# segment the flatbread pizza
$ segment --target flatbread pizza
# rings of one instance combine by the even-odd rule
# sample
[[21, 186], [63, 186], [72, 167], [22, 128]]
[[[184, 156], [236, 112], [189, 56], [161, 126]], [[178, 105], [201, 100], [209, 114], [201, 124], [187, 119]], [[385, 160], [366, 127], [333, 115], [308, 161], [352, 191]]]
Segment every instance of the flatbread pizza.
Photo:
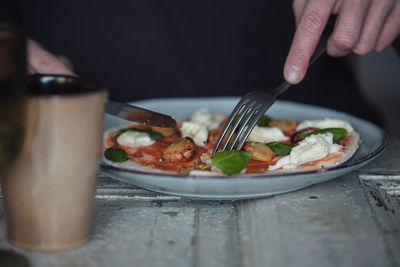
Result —
[[133, 163], [143, 167], [164, 172], [192, 175], [209, 175], [220, 174], [233, 175], [239, 173], [265, 173], [292, 172], [316, 170], [324, 170], [341, 164], [351, 158], [358, 148], [360, 137], [349, 122], [333, 118], [324, 118], [313, 120], [298, 121], [291, 119], [285, 119], [271, 118], [265, 115], [261, 118], [247, 139], [241, 151], [221, 151], [212, 156], [212, 152], [226, 120], [227, 116], [223, 114], [214, 114], [205, 108], [195, 112], [190, 119], [178, 122], [176, 128], [164, 128], [134, 124], [106, 131], [104, 137], [104, 160], [111, 164], [116, 164], [120, 167]]

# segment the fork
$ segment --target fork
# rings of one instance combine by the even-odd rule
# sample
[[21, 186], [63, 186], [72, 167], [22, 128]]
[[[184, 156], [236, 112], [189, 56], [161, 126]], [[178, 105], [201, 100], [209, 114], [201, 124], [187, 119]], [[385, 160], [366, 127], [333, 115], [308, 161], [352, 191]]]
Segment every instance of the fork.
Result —
[[[246, 140], [258, 121], [262, 116], [270, 107], [275, 101], [277, 97], [287, 90], [292, 85], [285, 81], [279, 86], [268, 92], [252, 91], [245, 94], [240, 100], [233, 110], [224, 126], [215, 146], [212, 155], [216, 153], [221, 145], [222, 146], [221, 150], [234, 150], [232, 149], [240, 150], [244, 144]], [[327, 41], [333, 30], [335, 20], [337, 16], [331, 16], [310, 59], [309, 66], [311, 66], [326, 50]], [[222, 145], [223, 140], [225, 139], [224, 143]]]

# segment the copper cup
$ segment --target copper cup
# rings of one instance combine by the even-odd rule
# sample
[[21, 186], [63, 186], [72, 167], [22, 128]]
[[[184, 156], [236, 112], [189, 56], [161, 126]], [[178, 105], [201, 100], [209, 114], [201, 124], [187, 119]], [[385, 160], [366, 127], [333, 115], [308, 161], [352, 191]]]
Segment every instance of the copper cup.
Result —
[[56, 75], [33, 75], [28, 82], [27, 116], [25, 125], [26, 131], [21, 153], [13, 165], [6, 172], [2, 179], [2, 183], [6, 212], [7, 236], [9, 241], [18, 246], [35, 250], [59, 250], [73, 248], [87, 243], [90, 237], [93, 209], [93, 202], [97, 179], [99, 162], [102, 150], [102, 136], [106, 95], [106, 90], [95, 86], [76, 77]]

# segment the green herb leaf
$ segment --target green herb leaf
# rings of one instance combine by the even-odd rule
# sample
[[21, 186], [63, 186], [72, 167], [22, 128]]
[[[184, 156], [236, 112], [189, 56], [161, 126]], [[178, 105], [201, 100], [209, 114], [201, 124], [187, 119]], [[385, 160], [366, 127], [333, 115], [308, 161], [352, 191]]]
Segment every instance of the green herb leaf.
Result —
[[282, 156], [290, 154], [290, 153], [292, 149], [294, 147], [285, 143], [277, 142], [272, 142], [265, 144], [278, 156]]
[[273, 119], [272, 118], [266, 115], [264, 115], [258, 120], [257, 125], [263, 127], [264, 127], [268, 126], [269, 122]]
[[136, 132], [140, 132], [147, 133], [153, 141], [154, 140], [158, 140], [164, 138], [164, 135], [158, 132], [149, 129], [143, 130], [145, 129], [127, 128], [123, 128], [116, 131], [111, 135], [114, 137], [115, 137], [121, 134], [129, 131]]
[[[268, 126], [269, 122], [273, 119], [272, 118], [266, 115], [264, 115], [258, 120], [257, 125], [263, 127]], [[254, 118], [254, 114], [250, 119], [247, 124], [249, 124], [252, 120]], [[244, 118], [243, 117], [240, 123], [241, 124], [245, 123], [244, 122]], [[235, 122], [237, 119], [236, 117]]]
[[124, 162], [128, 160], [129, 158], [128, 154], [122, 149], [114, 147], [109, 147], [111, 148], [107, 148], [104, 152], [104, 156], [109, 160], [115, 162]]
[[234, 150], [230, 151], [221, 151], [216, 153], [211, 159], [211, 164], [207, 165], [202, 169], [209, 168], [212, 166], [216, 167], [224, 173], [229, 175], [238, 173], [242, 171], [247, 165], [252, 157], [252, 153], [241, 151]]
[[326, 128], [324, 129], [320, 129], [303, 135], [302, 140], [311, 135], [328, 133], [332, 133], [333, 135], [333, 142], [335, 142], [335, 143], [341, 140], [347, 136], [347, 130], [343, 128]]

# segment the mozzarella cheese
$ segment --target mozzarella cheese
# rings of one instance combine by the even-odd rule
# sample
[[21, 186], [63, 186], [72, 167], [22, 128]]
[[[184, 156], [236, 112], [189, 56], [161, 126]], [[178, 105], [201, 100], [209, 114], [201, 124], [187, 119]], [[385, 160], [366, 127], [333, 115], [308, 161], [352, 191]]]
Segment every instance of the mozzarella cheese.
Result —
[[143, 146], [147, 146], [153, 144], [156, 140], [152, 140], [148, 134], [143, 132], [140, 132], [128, 131], [118, 136], [117, 141], [118, 144], [122, 146], [136, 147]]
[[347, 121], [339, 119], [337, 119], [323, 118], [325, 119], [307, 120], [303, 121], [298, 125], [296, 130], [298, 131], [308, 127], [314, 127], [322, 129], [329, 128], [344, 128], [346, 129], [348, 133], [350, 133], [354, 132], [354, 130], [352, 126]]
[[191, 118], [191, 122], [198, 123], [202, 124], [207, 126], [208, 129], [214, 129], [218, 128], [226, 117], [225, 115], [219, 114], [213, 114], [207, 109], [199, 109], [193, 114]]
[[330, 153], [338, 152], [342, 150], [342, 146], [337, 144], [333, 143], [333, 134], [329, 133], [322, 134], [312, 135], [299, 142], [297, 146], [293, 147], [290, 154], [278, 160], [276, 164], [269, 166], [269, 170], [275, 170], [280, 168], [287, 169], [292, 169], [300, 167], [302, 164], [316, 160], [320, 159], [326, 156]]
[[278, 141], [284, 141], [289, 139], [288, 137], [284, 135], [282, 131], [278, 128], [274, 127], [261, 127], [256, 125], [250, 134], [247, 140], [247, 141], [254, 142], [266, 143]]
[[182, 122], [181, 131], [183, 137], [187, 136], [193, 139], [193, 140], [197, 145], [202, 146], [205, 144], [208, 138], [208, 131], [207, 126], [199, 123], [191, 122]]

